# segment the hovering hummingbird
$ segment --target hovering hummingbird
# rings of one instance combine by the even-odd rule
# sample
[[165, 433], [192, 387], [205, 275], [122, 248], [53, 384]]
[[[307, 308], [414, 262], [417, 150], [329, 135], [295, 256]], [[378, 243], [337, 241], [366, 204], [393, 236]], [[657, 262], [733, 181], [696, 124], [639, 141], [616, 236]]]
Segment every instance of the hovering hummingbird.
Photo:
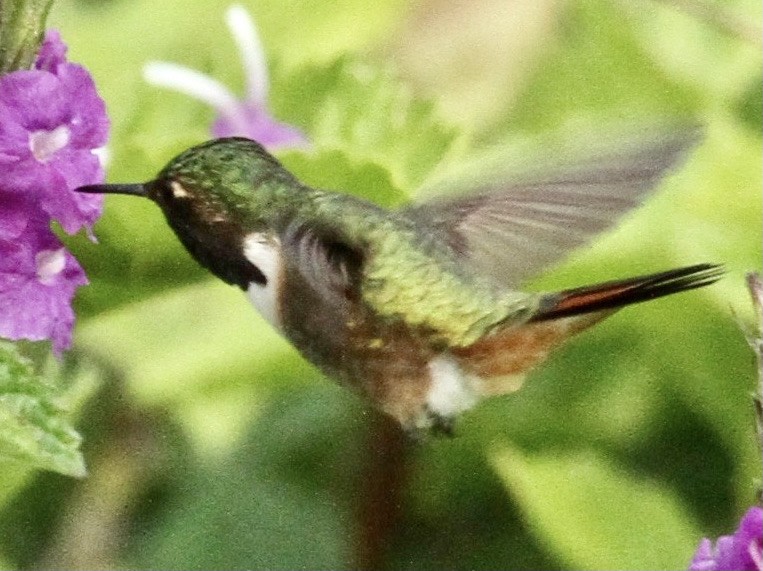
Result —
[[197, 261], [223, 281], [241, 288], [259, 312], [307, 358], [328, 376], [364, 395], [408, 430], [450, 433], [455, 417], [485, 397], [517, 390], [528, 372], [564, 341], [627, 305], [711, 284], [723, 274], [720, 266], [704, 264], [555, 292], [527, 293], [518, 290], [518, 283], [611, 225], [623, 214], [639, 204], [665, 173], [679, 161], [696, 139], [694, 132], [678, 131], [632, 149], [516, 182], [498, 180], [464, 189], [457, 195], [390, 210], [346, 194], [315, 189], [300, 182], [257, 142], [237, 137], [213, 140], [189, 149], [172, 160], [154, 180], [141, 184], [111, 184], [80, 187], [79, 192], [128, 194], [146, 197], [158, 204], [180, 241]]

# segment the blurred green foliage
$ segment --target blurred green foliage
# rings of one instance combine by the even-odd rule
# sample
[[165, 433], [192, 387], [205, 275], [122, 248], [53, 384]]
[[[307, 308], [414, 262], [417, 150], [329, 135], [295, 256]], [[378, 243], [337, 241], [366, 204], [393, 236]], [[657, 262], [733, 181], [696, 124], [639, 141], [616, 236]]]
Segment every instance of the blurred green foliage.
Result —
[[[77, 409], [88, 477], [81, 481], [4, 462], [0, 467], [0, 564], [3, 568], [496, 569], [666, 569], [686, 566], [701, 536], [728, 532], [755, 497], [761, 467], [750, 396], [755, 386], [755, 364], [740, 325], [754, 321], [742, 273], [761, 267], [761, 139], [760, 46], [729, 32], [707, 13], [686, 14], [669, 1], [634, 4], [607, 0], [516, 2], [505, 27], [524, 47], [519, 58], [493, 30], [499, 3], [489, 0], [469, 3], [342, 0], [335, 3], [261, 0], [247, 5], [259, 24], [272, 70], [272, 107], [277, 117], [306, 129], [314, 148], [308, 153], [287, 152], [280, 157], [304, 181], [394, 205], [462, 163], [522, 148], [523, 141], [547, 131], [593, 132], [606, 121], [637, 122], [657, 116], [691, 118], [707, 125], [706, 138], [682, 170], [667, 180], [650, 202], [613, 231], [530, 285], [535, 288], [567, 287], [704, 261], [725, 262], [729, 276], [711, 288], [628, 309], [571, 342], [535, 373], [520, 393], [486, 402], [460, 419], [457, 439], [407, 443], [388, 420], [317, 374], [251, 310], [239, 292], [209, 278], [184, 252], [153, 205], [125, 197], [108, 198], [97, 247], [80, 236], [68, 241], [93, 282], [77, 299], [76, 347], [58, 374]], [[227, 1], [59, 0], [50, 19], [71, 45], [70, 57], [91, 69], [113, 117], [109, 179], [119, 182], [149, 180], [174, 153], [207, 137], [212, 113], [200, 103], [141, 83], [140, 67], [151, 58], [181, 62], [240, 87], [241, 67], [221, 19]], [[756, 20], [758, 6], [750, 0], [716, 3], [733, 18]], [[433, 48], [446, 44], [439, 67], [449, 71], [422, 78]], [[489, 79], [467, 100], [462, 97], [475, 74]], [[515, 84], [505, 96], [506, 76]]]
[[32, 362], [20, 355], [14, 345], [3, 341], [0, 345], [0, 429], [0, 458], [40, 468], [53, 470], [75, 477], [84, 477], [86, 473], [83, 458], [79, 451], [80, 437], [69, 423], [66, 413], [67, 404], [66, 391], [56, 380], [35, 374]]

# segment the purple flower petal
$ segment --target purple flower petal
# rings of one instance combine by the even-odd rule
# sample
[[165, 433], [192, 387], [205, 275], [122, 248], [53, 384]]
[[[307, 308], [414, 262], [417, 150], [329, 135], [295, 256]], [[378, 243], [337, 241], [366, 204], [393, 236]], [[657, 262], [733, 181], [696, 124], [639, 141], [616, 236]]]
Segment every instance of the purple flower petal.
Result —
[[72, 103], [70, 95], [62, 90], [61, 80], [54, 74], [46, 71], [34, 70], [20, 70], [0, 77], [0, 99], [15, 117], [17, 123], [30, 132], [40, 130], [52, 130], [59, 126], [68, 122]]
[[60, 181], [60, 192], [47, 193], [42, 202], [42, 206], [51, 217], [59, 222], [64, 231], [73, 235], [83, 227], [91, 228], [97, 219], [101, 216], [103, 205], [103, 196], [78, 193], [70, 190], [86, 184], [91, 184], [104, 181], [104, 174], [98, 157], [92, 151], [68, 149], [64, 152], [58, 153], [54, 160], [51, 160], [50, 167]]
[[35, 69], [56, 73], [58, 66], [66, 63], [66, 54], [68, 49], [61, 39], [58, 31], [54, 29], [49, 29], [46, 33], [44, 40], [39, 50], [35, 64]]
[[[65, 143], [74, 147], [92, 149], [105, 145], [109, 125], [104, 102], [98, 95], [92, 79], [85, 69], [73, 64], [59, 66], [59, 74], [54, 74], [44, 71], [19, 71], [0, 77], [0, 101], [5, 106], [4, 115], [12, 120], [14, 129], [9, 133], [18, 144], [18, 129], [23, 128], [29, 133], [41, 131], [51, 132], [66, 126], [69, 136]], [[28, 150], [19, 147], [19, 153]]]
[[752, 507], [747, 511], [734, 535], [719, 537], [714, 549], [709, 539], [703, 539], [700, 544], [689, 567], [690, 571], [763, 571], [763, 510], [759, 507]]
[[5, 189], [18, 195], [29, 197], [52, 219], [58, 221], [66, 233], [73, 234], [85, 227], [90, 228], [101, 215], [103, 199], [100, 195], [86, 195], [69, 190], [81, 185], [103, 181], [103, 171], [98, 157], [90, 151], [80, 151], [67, 149], [57, 153], [48, 163], [40, 164], [32, 158], [17, 161], [4, 167], [7, 180]]
[[268, 76], [264, 52], [253, 21], [246, 10], [241, 5], [233, 5], [226, 11], [226, 21], [239, 49], [247, 83], [247, 97], [241, 100], [236, 98], [227, 87], [211, 77], [179, 65], [162, 62], [151, 62], [144, 67], [144, 78], [151, 84], [175, 90], [200, 100], [212, 106], [217, 112], [217, 117], [210, 130], [215, 137], [241, 136], [255, 140], [270, 149], [289, 147], [309, 147], [308, 139], [299, 129], [274, 119], [267, 111]]
[[2, 208], [0, 208], [0, 241], [12, 241], [17, 239], [27, 227], [30, 216], [30, 205], [22, 198], [14, 194], [3, 193], [0, 189], [0, 204], [2, 204]]
[[[92, 151], [105, 143], [108, 129], [108, 120], [103, 102], [97, 94], [94, 84], [86, 70], [76, 65], [56, 60], [55, 73], [39, 70], [13, 72], [0, 78], [0, 160], [4, 173], [0, 188], [7, 193], [17, 193], [36, 203], [68, 233], [74, 233], [85, 227], [89, 229], [100, 215], [102, 207], [102, 197], [77, 194], [72, 190], [80, 185], [102, 182], [105, 175], [99, 161]], [[51, 58], [62, 50], [51, 43]]]
[[716, 571], [716, 563], [713, 556], [712, 542], [705, 537], [701, 542], [693, 558], [689, 568], [692, 571]]
[[104, 102], [97, 93], [96, 87], [89, 73], [83, 67], [73, 64], [69, 64], [60, 68], [58, 76], [61, 82], [61, 89], [70, 103], [67, 125], [71, 133], [71, 146], [80, 149], [86, 149], [90, 150], [105, 145], [107, 141], [109, 122]]
[[68, 252], [44, 223], [30, 224], [16, 242], [0, 242], [0, 336], [15, 339], [37, 340], [52, 339], [54, 353], [58, 355], [71, 345], [71, 331], [74, 320], [71, 304], [76, 288], [88, 282], [82, 269], [74, 257]]
[[0, 336], [13, 339], [50, 340], [57, 355], [70, 346], [74, 315], [70, 304], [78, 286], [88, 283], [82, 268], [50, 230], [50, 222], [56, 220], [67, 233], [74, 233], [85, 227], [90, 228], [101, 213], [103, 197], [74, 193], [75, 187], [104, 181], [103, 169], [94, 151], [105, 144], [109, 125], [104, 105], [88, 72], [84, 68], [66, 62], [66, 49], [57, 32], [51, 31], [46, 36], [33, 70], [22, 70], [0, 76], [0, 168], [3, 174], [0, 183]]
[[[8, 107], [0, 97], [0, 164], [4, 164], [18, 160], [20, 154], [26, 155], [29, 150], [22, 150], [28, 145], [29, 135], [29, 131], [20, 124], [18, 114]], [[0, 77], [0, 85], [2, 85], [2, 80]]]
[[278, 121], [273, 118], [263, 109], [241, 104], [230, 117], [222, 114], [217, 118], [212, 127], [212, 134], [216, 137], [241, 136], [255, 140], [264, 146], [271, 149], [282, 147], [291, 147], [308, 146], [307, 137], [298, 129], [292, 126]]

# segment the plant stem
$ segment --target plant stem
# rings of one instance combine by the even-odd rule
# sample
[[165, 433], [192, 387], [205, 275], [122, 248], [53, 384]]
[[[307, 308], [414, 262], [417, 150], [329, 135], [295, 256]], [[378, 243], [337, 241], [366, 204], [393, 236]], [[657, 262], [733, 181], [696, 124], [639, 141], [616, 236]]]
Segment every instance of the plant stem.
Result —
[[43, 37], [46, 20], [52, 4], [53, 0], [0, 0], [0, 74], [31, 67]]
[[398, 532], [403, 510], [402, 504], [410, 466], [409, 443], [398, 426], [387, 418], [373, 418], [369, 427], [368, 440], [369, 457], [361, 477], [361, 499], [357, 507], [357, 532], [355, 558], [353, 568], [362, 571], [378, 571], [385, 568], [391, 542]]

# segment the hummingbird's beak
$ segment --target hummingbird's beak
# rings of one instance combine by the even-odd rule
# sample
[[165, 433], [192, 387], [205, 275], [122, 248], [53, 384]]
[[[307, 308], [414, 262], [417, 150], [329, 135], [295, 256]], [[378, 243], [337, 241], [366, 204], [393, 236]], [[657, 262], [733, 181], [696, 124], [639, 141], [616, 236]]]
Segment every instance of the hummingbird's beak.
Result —
[[78, 192], [96, 194], [122, 194], [146, 197], [148, 197], [147, 185], [143, 184], [102, 184], [100, 185], [89, 185], [81, 186], [75, 189]]

